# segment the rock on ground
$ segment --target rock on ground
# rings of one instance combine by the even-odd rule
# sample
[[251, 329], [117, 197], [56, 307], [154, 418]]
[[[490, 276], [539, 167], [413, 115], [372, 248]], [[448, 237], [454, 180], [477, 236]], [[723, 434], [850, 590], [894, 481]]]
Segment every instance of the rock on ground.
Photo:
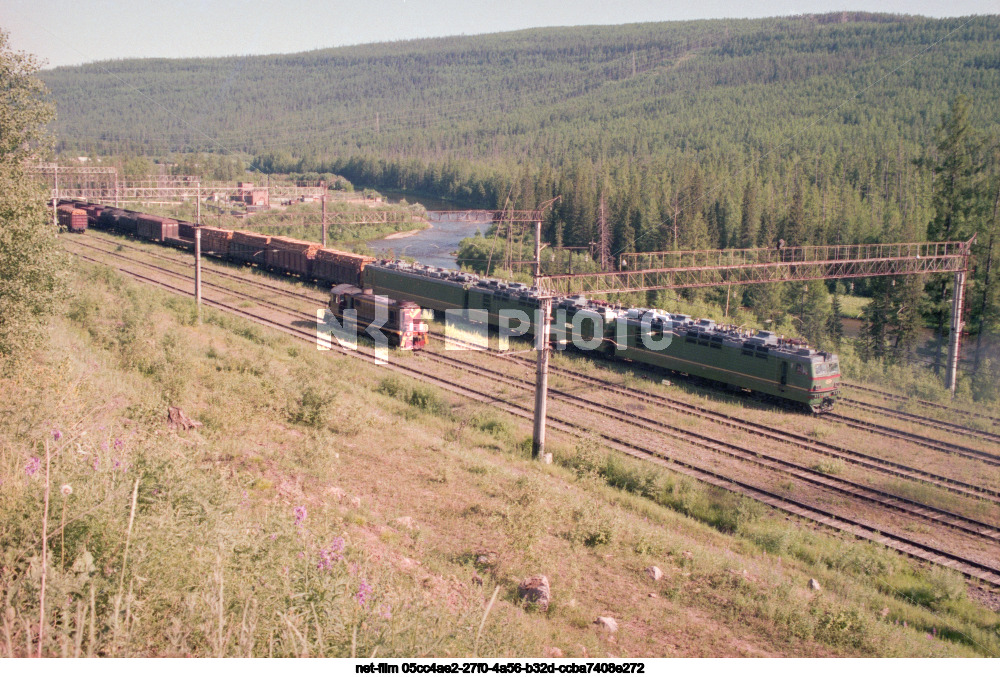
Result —
[[611, 617], [598, 617], [595, 623], [601, 629], [614, 634], [618, 629], [618, 625], [615, 619]]
[[528, 602], [536, 605], [539, 610], [544, 612], [548, 610], [551, 599], [551, 593], [548, 579], [545, 575], [537, 574], [524, 579], [518, 587], [518, 594], [520, 598]]

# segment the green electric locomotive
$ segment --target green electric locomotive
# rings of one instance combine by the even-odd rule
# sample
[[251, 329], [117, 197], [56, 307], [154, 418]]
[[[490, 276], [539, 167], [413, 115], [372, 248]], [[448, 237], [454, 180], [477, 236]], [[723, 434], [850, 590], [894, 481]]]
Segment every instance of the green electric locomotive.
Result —
[[[611, 359], [620, 359], [686, 375], [758, 396], [802, 407], [815, 413], [830, 410], [839, 395], [840, 374], [837, 355], [809, 348], [801, 340], [784, 338], [763, 330], [754, 334], [735, 328], [717, 326], [714, 321], [647, 309], [621, 309], [578, 296], [554, 300], [550, 339], [557, 348], [572, 347]], [[538, 320], [539, 294], [535, 288], [458, 271], [396, 261], [369, 263], [363, 271], [364, 286], [396, 299], [411, 301], [440, 312], [465, 309], [486, 310], [491, 328], [500, 326], [502, 315], [526, 318], [525, 333], [531, 335]], [[505, 320], [505, 327], [516, 327], [520, 323]]]

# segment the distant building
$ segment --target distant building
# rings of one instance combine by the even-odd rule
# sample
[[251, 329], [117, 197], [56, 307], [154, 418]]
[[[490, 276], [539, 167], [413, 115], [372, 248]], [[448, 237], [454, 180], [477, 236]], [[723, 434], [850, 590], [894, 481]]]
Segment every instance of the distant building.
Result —
[[268, 190], [265, 188], [255, 188], [253, 183], [245, 182], [237, 182], [238, 194], [236, 200], [251, 206], [265, 207], [269, 206]]

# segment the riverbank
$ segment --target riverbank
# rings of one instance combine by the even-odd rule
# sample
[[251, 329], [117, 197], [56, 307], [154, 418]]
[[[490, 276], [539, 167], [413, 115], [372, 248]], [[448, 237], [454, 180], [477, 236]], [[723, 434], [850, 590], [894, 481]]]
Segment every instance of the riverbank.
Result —
[[433, 224], [428, 221], [424, 221], [424, 227], [407, 231], [398, 232], [390, 234], [380, 239], [387, 240], [397, 240], [413, 236], [432, 228], [433, 228]]

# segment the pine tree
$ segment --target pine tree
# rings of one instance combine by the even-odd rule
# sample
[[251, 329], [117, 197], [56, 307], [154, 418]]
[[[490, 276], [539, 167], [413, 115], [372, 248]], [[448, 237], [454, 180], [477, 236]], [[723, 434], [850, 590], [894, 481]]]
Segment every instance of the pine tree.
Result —
[[837, 283], [834, 290], [831, 300], [831, 310], [830, 315], [827, 321], [826, 332], [835, 348], [839, 350], [843, 337], [843, 323], [841, 318], [842, 312], [842, 307], [840, 297], [842, 290], [841, 284]]
[[[928, 236], [931, 240], [944, 241], [968, 237], [970, 225], [982, 203], [977, 194], [981, 168], [975, 158], [977, 138], [969, 122], [969, 101], [961, 94], [953, 101], [948, 113], [943, 115], [938, 131], [938, 162], [934, 169], [933, 218], [928, 225]], [[950, 276], [942, 276], [928, 288], [929, 302], [925, 308], [934, 319], [936, 326], [935, 371], [939, 372], [942, 365], [946, 323], [950, 309]]]
[[752, 248], [756, 246], [757, 233], [760, 225], [757, 203], [757, 195], [756, 186], [749, 180], [745, 187], [741, 207], [741, 218], [738, 244], [738, 248]]

